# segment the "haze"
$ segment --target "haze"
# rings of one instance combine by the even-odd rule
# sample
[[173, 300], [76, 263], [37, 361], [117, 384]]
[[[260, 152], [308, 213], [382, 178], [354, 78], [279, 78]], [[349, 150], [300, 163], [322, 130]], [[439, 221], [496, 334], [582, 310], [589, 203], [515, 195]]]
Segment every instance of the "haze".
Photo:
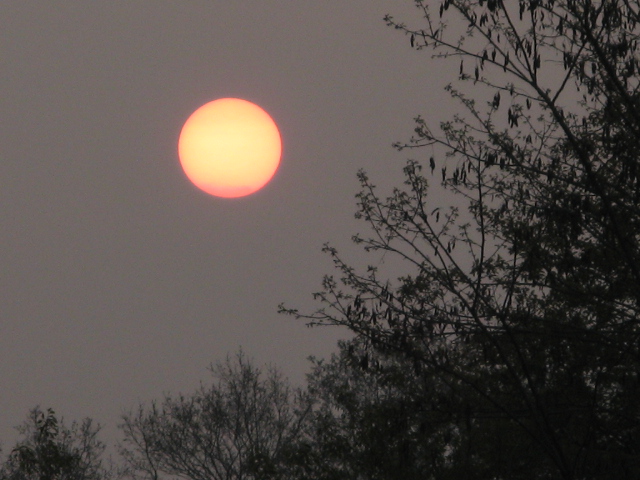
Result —
[[[68, 420], [90, 416], [106, 426], [104, 440], [114, 441], [120, 412], [167, 392], [192, 391], [207, 375], [207, 366], [240, 346], [259, 363], [275, 362], [296, 382], [304, 377], [307, 355], [327, 356], [345, 331], [306, 328], [302, 323], [277, 314], [278, 303], [313, 310], [312, 292], [318, 290], [323, 273], [332, 273], [332, 263], [319, 250], [327, 240], [349, 253], [351, 235], [365, 228], [354, 220], [357, 169], [365, 167], [380, 186], [397, 184], [407, 155], [391, 149], [392, 142], [410, 137], [414, 116], [445, 109], [448, 102], [428, 55], [408, 48], [409, 39], [386, 27], [381, 19], [386, 12], [409, 18], [419, 15], [410, 2], [358, 0], [346, 2], [226, 1], [51, 2], [22, 0], [0, 4], [0, 116], [0, 236], [2, 306], [0, 310], [0, 439], [5, 451], [17, 437], [13, 429], [33, 406], [52, 407]], [[200, 192], [185, 178], [177, 158], [177, 138], [184, 121], [198, 106], [219, 97], [239, 97], [258, 103], [278, 121], [284, 144], [282, 163], [272, 182], [256, 194], [230, 202]]]

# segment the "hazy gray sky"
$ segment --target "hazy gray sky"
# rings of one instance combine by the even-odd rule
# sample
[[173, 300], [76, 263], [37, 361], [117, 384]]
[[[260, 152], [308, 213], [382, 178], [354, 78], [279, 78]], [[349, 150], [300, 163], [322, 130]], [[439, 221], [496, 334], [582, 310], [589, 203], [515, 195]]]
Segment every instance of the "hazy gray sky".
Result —
[[[107, 440], [113, 441], [121, 412], [168, 392], [191, 391], [206, 377], [208, 364], [241, 347], [259, 362], [274, 362], [296, 381], [302, 381], [308, 354], [327, 356], [344, 332], [306, 328], [303, 323], [276, 314], [278, 303], [309, 310], [315, 308], [311, 296], [333, 264], [319, 251], [326, 240], [350, 251], [349, 236], [364, 228], [354, 220], [357, 169], [366, 168], [378, 185], [396, 185], [408, 154], [393, 151], [391, 143], [411, 136], [414, 116], [443, 110], [450, 101], [442, 89], [442, 65], [409, 48], [409, 39], [383, 25], [383, 14], [420, 21], [411, 0], [290, 1], [269, 0], [234, 2], [228, 0], [48, 1], [21, 0], [0, 2], [0, 289], [0, 439], [6, 451], [17, 437], [12, 429], [33, 406], [51, 407], [70, 420], [90, 416], [106, 426]], [[198, 106], [220, 97], [240, 97], [258, 104], [280, 125], [284, 151], [279, 171], [269, 185], [257, 194], [239, 199], [219, 199], [200, 192], [187, 181], [177, 160], [176, 143], [183, 122]]]

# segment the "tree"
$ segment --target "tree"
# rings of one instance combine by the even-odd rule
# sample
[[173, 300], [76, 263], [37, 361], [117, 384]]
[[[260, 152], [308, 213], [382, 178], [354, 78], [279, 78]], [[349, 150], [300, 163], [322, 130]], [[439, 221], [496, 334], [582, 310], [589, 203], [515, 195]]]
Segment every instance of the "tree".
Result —
[[381, 356], [367, 350], [360, 339], [339, 342], [339, 350], [328, 361], [313, 359], [313, 368], [308, 377], [308, 389], [317, 402], [308, 435], [312, 441], [310, 451], [306, 458], [306, 478], [330, 480], [374, 479], [425, 480], [427, 473], [442, 468], [438, 463], [442, 457], [441, 447], [449, 425], [445, 422], [427, 422], [422, 405], [428, 398], [428, 385], [418, 384], [406, 372], [407, 364], [402, 357]]
[[153, 402], [149, 408], [141, 404], [136, 412], [125, 415], [122, 427], [124, 439], [120, 449], [133, 477], [154, 480], [171, 476], [178, 476], [195, 480], [279, 479], [296, 478], [297, 460], [302, 434], [312, 406], [311, 400], [299, 390], [293, 389], [276, 368], [270, 368], [265, 372], [255, 366], [240, 352], [233, 361], [229, 359], [210, 368], [215, 381], [211, 386], [202, 386], [192, 395], [166, 396], [160, 404]]
[[[326, 247], [340, 273], [339, 280], [327, 275], [317, 297], [324, 305], [312, 314], [285, 309], [315, 325], [343, 325], [353, 331], [363, 348], [361, 368], [372, 370], [382, 382], [389, 372], [363, 360], [374, 356], [402, 359], [406, 378], [430, 387], [420, 410], [423, 416], [451, 433], [429, 449], [434, 478], [539, 478], [640, 478], [640, 304], [640, 114], [638, 41], [640, 4], [626, 0], [447, 0], [439, 2], [415, 1], [423, 23], [413, 28], [387, 15], [387, 24], [410, 36], [410, 48], [434, 50], [434, 58], [459, 63], [459, 77], [446, 88], [466, 112], [441, 123], [438, 134], [424, 117], [416, 117], [415, 136], [395, 147], [422, 153], [423, 160], [410, 160], [404, 169], [405, 186], [382, 198], [365, 172], [359, 172], [358, 217], [368, 223], [372, 235], [353, 237], [365, 250], [402, 262], [407, 273], [396, 280], [386, 279], [375, 264], [362, 273], [349, 265], [331, 245]], [[439, 205], [430, 195], [429, 176], [428, 170], [464, 207]]]
[[80, 423], [73, 422], [70, 427], [65, 427], [64, 423], [58, 421], [53, 410], [49, 408], [46, 413], [36, 407], [30, 412], [28, 420], [17, 429], [23, 437], [18, 443], [0, 469], [0, 479], [5, 480], [104, 480], [115, 477], [115, 470], [110, 466], [106, 466], [101, 459], [106, 446], [97, 439], [101, 426], [95, 426], [90, 418]]

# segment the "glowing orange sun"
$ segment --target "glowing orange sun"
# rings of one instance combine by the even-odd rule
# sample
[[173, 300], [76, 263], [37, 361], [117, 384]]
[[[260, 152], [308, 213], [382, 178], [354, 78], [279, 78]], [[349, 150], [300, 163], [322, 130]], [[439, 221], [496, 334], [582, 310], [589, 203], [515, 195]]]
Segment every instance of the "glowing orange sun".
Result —
[[205, 104], [194, 112], [185, 123], [180, 134], [178, 145], [178, 153], [183, 170], [194, 185], [212, 195], [223, 197], [239, 197], [251, 194], [262, 188], [273, 176], [280, 162], [282, 147], [280, 134], [274, 121], [265, 111], [253, 103], [238, 98], [223, 98]]

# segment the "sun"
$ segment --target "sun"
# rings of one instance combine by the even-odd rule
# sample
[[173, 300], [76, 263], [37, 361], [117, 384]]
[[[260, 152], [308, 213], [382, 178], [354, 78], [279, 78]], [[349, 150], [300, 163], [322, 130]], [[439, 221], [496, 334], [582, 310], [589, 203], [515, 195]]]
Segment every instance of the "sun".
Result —
[[279, 166], [282, 150], [281, 136], [273, 119], [260, 107], [248, 101], [236, 98], [222, 98], [208, 103], [197, 109], [186, 121], [180, 134], [178, 145], [178, 154], [183, 170], [192, 183], [202, 190], [214, 196], [231, 198], [249, 195], [259, 190], [270, 181]]

